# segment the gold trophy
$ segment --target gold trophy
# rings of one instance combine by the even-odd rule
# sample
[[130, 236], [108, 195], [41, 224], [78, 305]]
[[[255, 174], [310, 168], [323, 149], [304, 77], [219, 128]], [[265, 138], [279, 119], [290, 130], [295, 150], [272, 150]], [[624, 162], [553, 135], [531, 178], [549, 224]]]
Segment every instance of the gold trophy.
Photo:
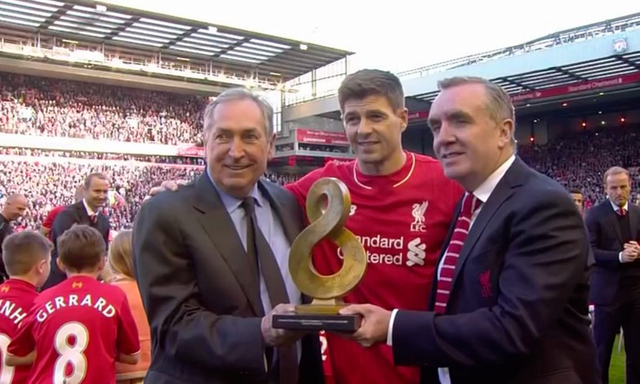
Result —
[[[312, 331], [322, 330], [344, 332], [354, 332], [359, 328], [361, 317], [356, 315], [339, 315], [339, 310], [346, 306], [342, 300], [343, 296], [353, 289], [362, 279], [366, 270], [367, 262], [365, 250], [355, 235], [344, 227], [350, 212], [351, 204], [350, 194], [345, 184], [336, 178], [321, 178], [313, 184], [307, 196], [306, 207], [310, 225], [301, 232], [292, 244], [289, 257], [289, 269], [294, 282], [302, 293], [314, 299], [311, 304], [296, 306], [296, 314], [273, 315], [273, 327], [282, 329]], [[332, 239], [341, 249], [344, 256], [342, 269], [332, 275], [320, 275], [313, 266], [311, 255], [313, 247], [324, 238]]]

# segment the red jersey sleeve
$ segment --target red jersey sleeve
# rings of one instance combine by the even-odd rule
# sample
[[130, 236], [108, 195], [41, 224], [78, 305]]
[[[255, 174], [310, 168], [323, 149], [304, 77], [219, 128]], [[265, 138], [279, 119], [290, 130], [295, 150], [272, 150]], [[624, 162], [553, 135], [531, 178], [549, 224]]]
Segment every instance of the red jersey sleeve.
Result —
[[319, 168], [309, 173], [297, 181], [283, 186], [296, 197], [299, 203], [302, 207], [306, 207], [306, 201], [307, 195], [312, 185], [323, 176], [323, 172], [324, 168]]
[[64, 206], [60, 206], [54, 208], [49, 211], [45, 219], [42, 224], [42, 227], [46, 228], [50, 230], [52, 229], [53, 223], [56, 217], [65, 207]]
[[126, 355], [133, 355], [140, 352], [140, 344], [138, 330], [128, 302], [126, 298], [122, 302], [119, 314], [118, 333], [116, 343], [118, 351]]
[[33, 310], [21, 324], [20, 322], [18, 333], [8, 346], [7, 352], [15, 356], [23, 357], [34, 351], [36, 346], [35, 343], [35, 339], [33, 333], [33, 327], [35, 319], [35, 313]]

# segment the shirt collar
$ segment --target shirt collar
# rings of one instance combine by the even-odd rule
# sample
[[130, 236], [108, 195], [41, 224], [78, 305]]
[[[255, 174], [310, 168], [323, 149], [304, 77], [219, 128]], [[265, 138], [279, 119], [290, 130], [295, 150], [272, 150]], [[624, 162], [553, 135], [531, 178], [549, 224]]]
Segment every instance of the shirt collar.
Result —
[[[608, 199], [613, 208], [614, 211], [617, 213], [620, 207], [618, 206], [613, 202], [609, 199]], [[623, 207], [621, 208], [624, 208], [628, 213], [628, 206], [629, 202], [627, 201]]]
[[96, 214], [98, 212], [94, 212], [87, 203], [85, 198], [84, 200], [83, 198], [83, 204], [87, 212], [87, 213], [90, 217]]
[[[234, 197], [228, 194], [218, 187], [215, 182], [208, 169], [207, 170], [207, 174], [212, 184], [219, 194], [222, 201], [226, 208], [229, 213], [232, 213], [239, 208], [243, 200]], [[257, 206], [260, 207], [264, 206], [264, 202], [263, 197], [260, 193], [258, 189], [257, 182], [253, 187], [250, 193], [250, 196], [254, 197]]]
[[504, 176], [508, 170], [515, 160], [515, 155], [512, 155], [496, 170], [477, 188], [473, 191], [473, 195], [484, 203], [486, 202], [495, 188], [499, 182]]

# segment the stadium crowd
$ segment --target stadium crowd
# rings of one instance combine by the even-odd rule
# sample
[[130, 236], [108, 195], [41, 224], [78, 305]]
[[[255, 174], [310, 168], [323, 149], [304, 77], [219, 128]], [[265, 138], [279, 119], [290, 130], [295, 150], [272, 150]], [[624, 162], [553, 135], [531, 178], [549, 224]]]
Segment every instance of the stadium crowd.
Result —
[[180, 95], [96, 84], [11, 74], [0, 72], [0, 132], [55, 137], [106, 139], [127, 142], [161, 143], [175, 145], [181, 143], [199, 143], [202, 130], [202, 112], [208, 100], [204, 97]]
[[[22, 193], [27, 197], [29, 204], [24, 216], [15, 223], [16, 230], [39, 228], [50, 210], [56, 206], [73, 204], [76, 189], [80, 186], [87, 175], [93, 172], [102, 172], [109, 176], [112, 191], [109, 197], [109, 206], [106, 213], [110, 217], [112, 228], [117, 231], [131, 228], [133, 219], [150, 187], [165, 180], [179, 180], [190, 181], [202, 173], [202, 166], [174, 164], [170, 161], [153, 163], [116, 161], [104, 162], [90, 161], [94, 159], [131, 160], [131, 157], [111, 154], [107, 157], [95, 154], [83, 152], [72, 153], [68, 152], [39, 150], [35, 154], [3, 148], [0, 152], [10, 152], [14, 155], [20, 154], [24, 157], [16, 157], [9, 160], [0, 158], [0, 207], [6, 197], [13, 193]], [[299, 176], [279, 173], [267, 173], [266, 177], [275, 183], [282, 185], [296, 180]], [[54, 160], [54, 156], [61, 157]]]
[[0, 204], [4, 197], [17, 192], [23, 193], [28, 199], [28, 208], [24, 215], [15, 225], [18, 230], [39, 228], [47, 213], [54, 207], [73, 203], [76, 189], [81, 186], [85, 177], [92, 172], [103, 172], [110, 177], [112, 191], [108, 213], [114, 230], [130, 229], [134, 216], [153, 182], [169, 179], [190, 180], [202, 172], [200, 167], [170, 166], [147, 164], [98, 164], [94, 162], [40, 162], [35, 158], [28, 161], [0, 161]]
[[519, 146], [518, 153], [525, 162], [537, 170], [553, 178], [569, 189], [576, 188], [581, 190], [585, 199], [585, 209], [605, 199], [603, 175], [608, 168], [614, 165], [618, 165], [627, 168], [630, 172], [632, 180], [632, 191], [640, 191], [640, 176], [637, 166], [640, 161], [640, 149], [635, 144], [640, 131], [631, 129], [609, 128], [605, 131], [595, 132], [589, 131], [567, 134], [552, 143], [541, 146], [527, 144]]
[[[178, 157], [144, 156], [101, 153], [38, 150], [19, 148], [0, 148], [0, 154], [6, 155], [21, 156], [21, 161], [0, 161], [0, 206], [4, 195], [19, 191], [25, 193], [29, 201], [29, 209], [16, 227], [21, 228], [38, 228], [51, 208], [72, 203], [75, 190], [87, 174], [97, 171], [105, 172], [111, 179], [113, 193], [109, 210], [113, 228], [119, 230], [130, 228], [134, 217], [150, 186], [165, 180], [191, 180], [201, 173], [202, 159]], [[640, 150], [631, 138], [638, 136], [640, 132], [633, 130], [622, 131], [614, 129], [602, 132], [583, 132], [569, 134], [548, 145], [523, 144], [519, 146], [519, 156], [531, 166], [557, 180], [569, 189], [578, 187], [584, 194], [586, 209], [604, 199], [602, 179], [604, 171], [612, 164], [619, 164], [631, 170], [633, 191], [640, 191], [640, 173], [635, 165], [640, 161]], [[282, 185], [293, 182], [301, 175], [272, 172], [266, 175], [272, 182]], [[117, 160], [110, 164], [98, 163], [94, 160]]]
[[166, 164], [204, 165], [204, 159], [193, 157], [171, 156], [155, 156], [128, 154], [114, 153], [89, 152], [73, 151], [51, 150], [11, 147], [0, 147], [0, 155], [44, 157], [78, 158], [104, 160], [116, 160], [133, 161], [153, 163]]

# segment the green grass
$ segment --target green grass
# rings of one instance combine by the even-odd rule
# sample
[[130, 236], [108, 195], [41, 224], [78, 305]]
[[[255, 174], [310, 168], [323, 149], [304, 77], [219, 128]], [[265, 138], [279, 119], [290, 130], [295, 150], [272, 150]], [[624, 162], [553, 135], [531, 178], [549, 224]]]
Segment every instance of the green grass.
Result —
[[609, 384], [625, 384], [625, 358], [624, 347], [623, 345], [619, 353], [618, 351], [619, 339], [617, 337], [614, 346], [610, 366], [609, 375], [610, 379]]

